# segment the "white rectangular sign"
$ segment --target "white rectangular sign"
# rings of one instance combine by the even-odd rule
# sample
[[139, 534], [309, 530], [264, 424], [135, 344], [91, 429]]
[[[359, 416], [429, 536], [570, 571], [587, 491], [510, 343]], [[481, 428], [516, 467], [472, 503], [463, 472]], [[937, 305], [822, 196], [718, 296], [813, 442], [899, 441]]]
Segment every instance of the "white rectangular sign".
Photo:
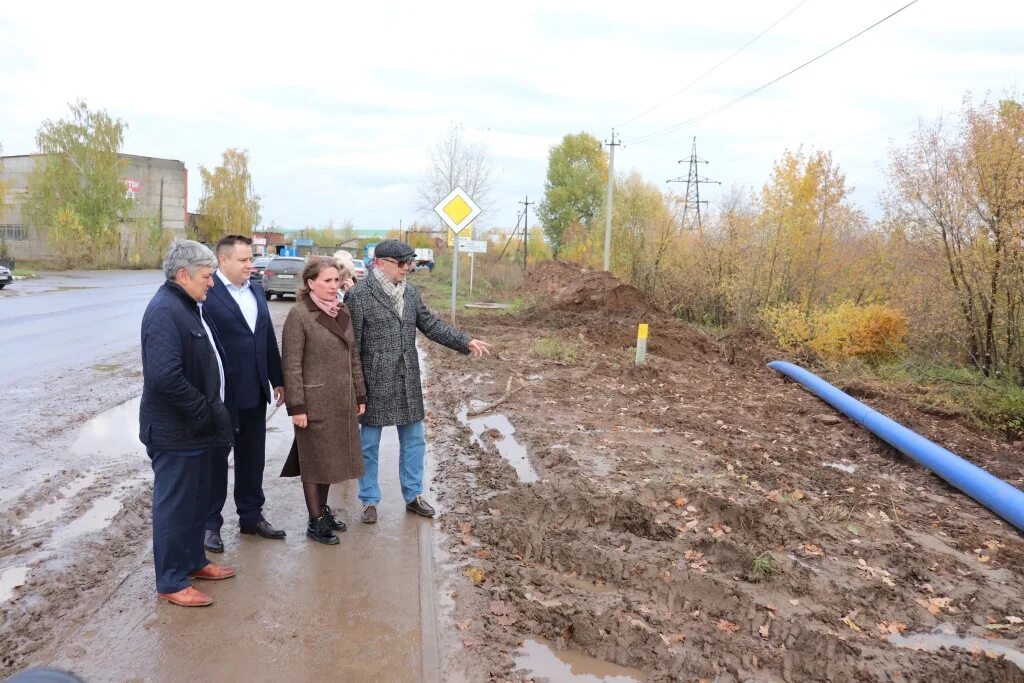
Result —
[[487, 253], [487, 240], [472, 240], [459, 238], [459, 251], [465, 253]]

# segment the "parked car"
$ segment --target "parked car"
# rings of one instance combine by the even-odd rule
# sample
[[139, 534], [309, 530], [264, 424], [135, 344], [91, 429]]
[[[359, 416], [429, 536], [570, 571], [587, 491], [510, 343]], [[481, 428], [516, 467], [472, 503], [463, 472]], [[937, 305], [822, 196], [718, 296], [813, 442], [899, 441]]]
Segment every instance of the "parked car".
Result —
[[275, 294], [281, 299], [285, 294], [296, 295], [300, 282], [301, 273], [305, 264], [305, 259], [300, 257], [287, 257], [279, 256], [273, 258], [265, 267], [262, 276], [262, 284], [265, 291], [267, 300], [271, 300]]
[[417, 269], [424, 268], [424, 267], [432, 271], [435, 265], [433, 249], [427, 248], [415, 248], [415, 254]]
[[253, 261], [253, 268], [250, 277], [250, 281], [254, 281], [262, 284], [262, 276], [266, 266], [274, 259], [271, 257], [256, 257]]
[[366, 277], [369, 271], [365, 264], [363, 260], [357, 259], [353, 259], [354, 271], [354, 277], [357, 282], [362, 279]]
[[13, 283], [13, 276], [10, 270], [6, 267], [0, 266], [0, 289], [2, 289], [7, 285]]

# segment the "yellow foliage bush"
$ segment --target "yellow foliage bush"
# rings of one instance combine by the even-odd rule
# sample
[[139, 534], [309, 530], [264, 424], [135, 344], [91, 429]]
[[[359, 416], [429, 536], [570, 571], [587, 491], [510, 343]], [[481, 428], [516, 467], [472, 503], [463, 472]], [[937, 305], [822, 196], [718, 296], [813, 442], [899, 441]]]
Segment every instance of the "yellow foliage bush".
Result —
[[808, 318], [796, 305], [788, 304], [763, 310], [760, 317], [781, 347], [788, 349], [797, 349], [805, 346], [823, 358], [832, 361], [853, 358], [876, 360], [890, 357], [905, 347], [908, 330], [906, 316], [898, 309], [880, 305], [857, 306], [847, 303], [815, 312]]

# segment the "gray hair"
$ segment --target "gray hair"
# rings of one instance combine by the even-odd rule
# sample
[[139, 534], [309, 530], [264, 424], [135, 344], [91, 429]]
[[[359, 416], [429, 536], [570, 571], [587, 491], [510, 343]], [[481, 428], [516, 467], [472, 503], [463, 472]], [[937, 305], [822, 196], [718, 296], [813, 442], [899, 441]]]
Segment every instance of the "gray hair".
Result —
[[166, 279], [174, 280], [177, 272], [184, 267], [193, 277], [197, 269], [203, 267], [210, 267], [215, 269], [219, 266], [217, 259], [209, 248], [196, 241], [179, 239], [171, 243], [163, 260], [163, 268]]

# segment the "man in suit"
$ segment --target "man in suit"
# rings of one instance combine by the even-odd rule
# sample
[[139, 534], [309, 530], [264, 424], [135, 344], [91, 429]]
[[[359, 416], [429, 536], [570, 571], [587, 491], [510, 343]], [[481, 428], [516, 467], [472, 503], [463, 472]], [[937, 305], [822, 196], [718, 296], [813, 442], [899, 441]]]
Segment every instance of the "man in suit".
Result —
[[[285, 532], [272, 526], [263, 516], [264, 495], [262, 485], [265, 460], [266, 406], [274, 399], [279, 407], [284, 401], [283, 378], [280, 353], [264, 291], [259, 283], [250, 282], [253, 258], [251, 238], [239, 235], [228, 235], [219, 240], [216, 246], [218, 269], [214, 276], [214, 284], [207, 297], [206, 312], [214, 322], [225, 350], [225, 367], [229, 390], [225, 402], [235, 418], [234, 449], [234, 496], [241, 532], [271, 539], [284, 539]], [[227, 459], [230, 448], [222, 448], [215, 453], [212, 465], [209, 513], [206, 521], [205, 548], [213, 552], [223, 552], [224, 548], [220, 533], [223, 522], [222, 510], [227, 496]]]
[[214, 451], [231, 442], [231, 417], [224, 403], [225, 393], [224, 352], [202, 307], [212, 284], [216, 259], [207, 247], [188, 239], [172, 243], [162, 263], [166, 279], [147, 307], [141, 323], [141, 346], [144, 383], [139, 412], [140, 440], [146, 445], [154, 473], [152, 513], [154, 559], [158, 597], [176, 605], [190, 607], [210, 605], [213, 599], [191, 586], [193, 579], [217, 580], [233, 577], [235, 570], [209, 562], [203, 550], [203, 535], [208, 506], [210, 464]]
[[415, 267], [415, 252], [410, 246], [398, 240], [388, 239], [375, 246], [375, 265], [370, 274], [348, 292], [345, 301], [350, 310], [356, 343], [359, 348], [367, 391], [367, 405], [361, 421], [360, 435], [364, 461], [364, 474], [359, 481], [359, 498], [363, 505], [361, 521], [368, 524], [377, 522], [377, 506], [382, 496], [378, 483], [378, 451], [383, 426], [397, 426], [400, 443], [399, 476], [407, 511], [426, 517], [433, 517], [436, 511], [422, 496], [425, 447], [424, 426], [424, 408], [418, 358], [415, 344], [418, 330], [431, 340], [464, 354], [478, 356], [489, 353], [489, 343], [475, 339], [443, 322], [427, 309], [414, 286], [406, 282], [406, 274]]

